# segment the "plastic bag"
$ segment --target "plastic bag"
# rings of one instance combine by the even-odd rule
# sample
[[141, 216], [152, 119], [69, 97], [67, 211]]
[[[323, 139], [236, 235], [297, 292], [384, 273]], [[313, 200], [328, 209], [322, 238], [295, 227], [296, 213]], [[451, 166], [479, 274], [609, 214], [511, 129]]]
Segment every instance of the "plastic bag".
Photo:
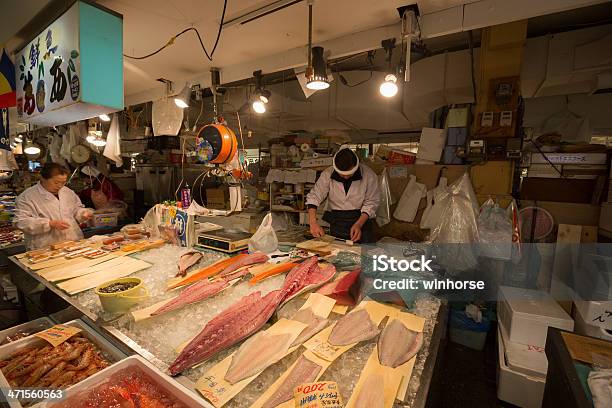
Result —
[[275, 232], [272, 226], [272, 213], [268, 213], [265, 217], [255, 233], [249, 241], [249, 252], [252, 253], [258, 251], [265, 253], [270, 253], [276, 251], [278, 248], [278, 240]]
[[403, 192], [398, 204], [393, 215], [398, 220], [406, 222], [413, 222], [417, 212], [421, 199], [426, 192], [426, 186], [421, 183], [417, 183], [415, 175], [410, 175], [410, 179], [406, 187]]
[[380, 188], [381, 194], [380, 204], [376, 213], [376, 220], [377, 224], [381, 227], [387, 224], [391, 221], [391, 212], [390, 208], [394, 201], [390, 189], [389, 184], [388, 173], [385, 167], [379, 177]]
[[432, 229], [438, 224], [443, 210], [443, 199], [448, 194], [447, 189], [447, 178], [441, 176], [437, 187], [427, 192], [427, 206], [421, 218], [420, 229]]
[[442, 192], [436, 205], [440, 205], [442, 210], [438, 221], [431, 231], [430, 242], [437, 244], [463, 244], [461, 245], [437, 245], [436, 252], [438, 263], [452, 273], [459, 272], [475, 268], [478, 263], [476, 249], [472, 244], [478, 242], [478, 228], [476, 219], [478, 205], [469, 176], [466, 172], [461, 178], [456, 181]]
[[482, 206], [478, 218], [478, 227], [480, 256], [500, 260], [510, 260], [512, 255], [513, 227], [510, 219], [506, 210], [502, 209], [493, 199], [489, 198]]
[[517, 265], [520, 261], [522, 256], [521, 249], [521, 240], [520, 227], [518, 215], [518, 207], [516, 201], [513, 199], [507, 209], [508, 216], [512, 223], [512, 250], [511, 261]]

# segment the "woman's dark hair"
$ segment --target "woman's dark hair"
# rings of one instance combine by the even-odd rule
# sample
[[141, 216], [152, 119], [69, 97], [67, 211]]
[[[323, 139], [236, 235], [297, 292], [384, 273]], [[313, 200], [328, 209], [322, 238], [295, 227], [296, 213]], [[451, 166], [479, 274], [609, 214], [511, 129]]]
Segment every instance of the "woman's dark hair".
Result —
[[350, 149], [346, 148], [339, 151], [336, 155], [334, 159], [334, 163], [337, 168], [341, 171], [347, 171], [353, 169], [357, 164], [358, 160], [356, 154]]
[[46, 162], [40, 171], [41, 177], [45, 179], [49, 179], [57, 175], [69, 175], [70, 173], [68, 169], [61, 165], [56, 163], [50, 162]]

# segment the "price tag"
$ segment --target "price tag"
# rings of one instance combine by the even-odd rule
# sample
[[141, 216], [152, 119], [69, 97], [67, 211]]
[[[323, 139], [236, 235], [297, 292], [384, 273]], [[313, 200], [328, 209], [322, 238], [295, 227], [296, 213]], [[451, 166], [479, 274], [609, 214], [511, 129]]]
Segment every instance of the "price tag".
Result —
[[317, 356], [328, 361], [333, 361], [337, 356], [338, 351], [339, 347], [334, 346], [326, 341], [322, 341], [316, 338], [304, 345]]
[[41, 332], [35, 334], [35, 336], [45, 340], [50, 343], [54, 347], [56, 347], [64, 342], [76, 334], [83, 330], [77, 327], [59, 324]]
[[342, 408], [343, 406], [342, 400], [337, 383], [332, 381], [323, 381], [321, 382], [309, 383], [300, 385], [294, 389], [294, 399], [296, 408]]

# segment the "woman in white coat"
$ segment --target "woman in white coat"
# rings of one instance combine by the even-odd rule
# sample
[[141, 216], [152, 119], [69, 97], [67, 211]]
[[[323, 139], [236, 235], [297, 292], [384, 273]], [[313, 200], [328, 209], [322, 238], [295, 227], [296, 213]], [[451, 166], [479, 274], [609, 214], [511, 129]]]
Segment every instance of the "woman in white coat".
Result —
[[35, 249], [66, 240], [78, 240], [83, 238], [83, 234], [78, 224], [91, 218], [93, 214], [91, 210], [84, 208], [77, 194], [65, 186], [70, 172], [64, 167], [55, 163], [46, 163], [41, 170], [39, 183], [27, 189], [17, 197], [15, 215], [13, 222], [15, 226], [24, 232], [25, 243], [28, 249]]

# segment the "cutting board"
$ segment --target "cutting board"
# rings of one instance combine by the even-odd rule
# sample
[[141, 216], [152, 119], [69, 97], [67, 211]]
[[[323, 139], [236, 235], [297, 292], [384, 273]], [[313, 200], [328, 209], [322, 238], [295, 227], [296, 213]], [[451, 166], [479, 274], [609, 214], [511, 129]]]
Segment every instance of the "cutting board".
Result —
[[[116, 258], [105, 259], [99, 262], [87, 262], [74, 267], [60, 269], [46, 273], [43, 277], [51, 282], [55, 282], [70, 279], [89, 274], [113, 269], [119, 267], [125, 263], [130, 261], [133, 258], [125, 257], [114, 257]], [[95, 259], [90, 261], [96, 261]], [[101, 259], [106, 257], [102, 257]]]
[[108, 270], [92, 273], [65, 281], [58, 284], [58, 287], [71, 295], [94, 288], [99, 285], [108, 281], [124, 277], [147, 268], [152, 265], [141, 260], [129, 258], [129, 261], [124, 262], [119, 266]]
[[296, 247], [300, 249], [306, 250], [321, 256], [327, 256], [332, 254], [332, 248], [329, 242], [317, 239], [310, 240], [306, 241], [297, 244]]

